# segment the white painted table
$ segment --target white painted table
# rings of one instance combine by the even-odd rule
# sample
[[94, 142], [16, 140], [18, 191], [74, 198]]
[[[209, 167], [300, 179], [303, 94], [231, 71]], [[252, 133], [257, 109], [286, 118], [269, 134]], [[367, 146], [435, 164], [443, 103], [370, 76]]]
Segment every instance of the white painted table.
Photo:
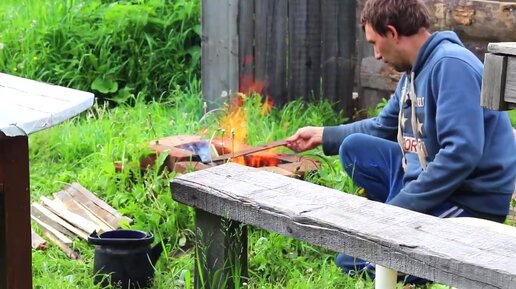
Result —
[[32, 288], [31, 257], [30, 200], [28, 144], [28, 135], [34, 132], [48, 128], [60, 123], [76, 115], [89, 108], [93, 103], [94, 95], [90, 93], [44, 83], [0, 73], [0, 289], [23, 289]]

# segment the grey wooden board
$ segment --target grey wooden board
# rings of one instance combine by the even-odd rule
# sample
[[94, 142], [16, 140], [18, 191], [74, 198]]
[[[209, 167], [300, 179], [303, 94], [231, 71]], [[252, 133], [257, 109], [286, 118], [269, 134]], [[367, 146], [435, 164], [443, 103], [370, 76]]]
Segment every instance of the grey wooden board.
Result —
[[[238, 19], [239, 59], [239, 82], [241, 82], [243, 78], [247, 78], [250, 81], [254, 81], [254, 65], [255, 61], [254, 50], [254, 30], [255, 24], [254, 18], [255, 4], [255, 0], [249, 0], [245, 1], [239, 1], [238, 13], [242, 16]], [[247, 93], [244, 90], [243, 93]]]
[[244, 166], [230, 163], [183, 175], [174, 179], [171, 184], [173, 198], [182, 203], [231, 219], [312, 243], [333, 250], [353, 255], [399, 271], [415, 275], [460, 288], [516, 288], [516, 239], [496, 232], [466, 225], [455, 225], [441, 219], [347, 194], [328, 188]]
[[280, 106], [286, 103], [287, 89], [287, 40], [288, 20], [287, 0], [258, 0], [256, 3], [255, 26], [255, 38], [254, 40], [255, 46], [256, 82], [262, 82], [265, 86], [264, 94], [272, 97], [274, 103]]
[[505, 89], [506, 67], [507, 63], [507, 56], [494, 54], [490, 53], [486, 53], [485, 58], [484, 68], [481, 91], [481, 106], [495, 110], [505, 110], [506, 107], [504, 99]]
[[82, 202], [82, 204], [90, 208], [94, 211], [98, 212], [102, 210], [104, 212], [102, 215], [104, 220], [108, 222], [112, 226], [117, 229], [121, 224], [121, 220], [124, 219], [128, 224], [132, 224], [134, 222], [131, 218], [124, 216], [115, 209], [91, 192], [78, 183], [73, 183], [73, 184], [65, 186], [65, 190], [69, 192], [72, 196], [76, 198]]
[[339, 0], [321, 0], [321, 17], [322, 25], [321, 29], [322, 39], [322, 53], [321, 57], [323, 94], [324, 98], [336, 106], [336, 108], [345, 112], [347, 117], [351, 117], [354, 113], [355, 108], [353, 104], [352, 96], [354, 80], [355, 47], [356, 1], [354, 0], [343, 1]]
[[504, 97], [505, 102], [515, 104], [516, 102], [516, 56], [509, 56], [507, 60], [507, 64], [505, 88]]
[[500, 42], [496, 43], [489, 43], [488, 46], [488, 51], [492, 53], [514, 55], [516, 56], [516, 42]]
[[64, 121], [89, 108], [93, 103], [94, 95], [90, 93], [27, 79], [6, 74], [0, 73], [0, 131], [9, 137], [29, 134], [44, 129], [51, 127]]
[[401, 73], [395, 71], [392, 67], [385, 63], [381, 60], [377, 60], [375, 57], [371, 56], [362, 59], [361, 65], [360, 74], [361, 83], [362, 87], [367, 88], [388, 91], [392, 92], [394, 91], [401, 76]]
[[239, 51], [238, 44], [238, 28], [237, 24], [238, 12], [238, 0], [221, 0], [217, 1], [209, 0], [202, 0], [202, 35], [201, 39], [202, 53], [201, 61], [202, 63], [202, 72], [201, 72], [203, 96], [210, 109], [217, 108], [229, 99], [220, 96], [226, 94], [234, 97], [238, 89], [238, 55]]
[[321, 83], [321, 34], [320, 25], [321, 9], [319, 1], [305, 0], [289, 0], [289, 24], [288, 39], [289, 43], [288, 66], [289, 71], [288, 76], [288, 99], [293, 100], [302, 98], [309, 101], [313, 96], [317, 99], [320, 95]]

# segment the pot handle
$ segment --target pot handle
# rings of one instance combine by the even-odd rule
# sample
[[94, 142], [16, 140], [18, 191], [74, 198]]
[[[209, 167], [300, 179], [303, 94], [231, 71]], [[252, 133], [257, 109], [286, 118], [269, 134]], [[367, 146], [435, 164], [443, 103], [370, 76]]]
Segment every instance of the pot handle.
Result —
[[94, 242], [99, 240], [98, 234], [97, 231], [95, 231], [91, 233], [88, 237], [88, 243], [94, 243]]

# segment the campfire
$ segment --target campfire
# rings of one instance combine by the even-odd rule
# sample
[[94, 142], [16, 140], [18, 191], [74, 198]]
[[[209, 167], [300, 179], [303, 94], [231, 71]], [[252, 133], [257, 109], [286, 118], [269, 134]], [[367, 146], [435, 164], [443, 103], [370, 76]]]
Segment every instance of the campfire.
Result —
[[[150, 142], [149, 147], [153, 153], [141, 160], [142, 169], [155, 162], [158, 155], [166, 153], [167, 157], [164, 165], [170, 171], [182, 173], [199, 170], [222, 164], [228, 161], [297, 178], [303, 178], [307, 172], [314, 171], [319, 167], [319, 163], [313, 159], [293, 154], [279, 153], [277, 147], [286, 145], [284, 141], [278, 141], [254, 147], [246, 144], [248, 132], [244, 103], [248, 95], [263, 95], [265, 84], [244, 76], [240, 81], [239, 91], [245, 93], [238, 93], [227, 108], [224, 115], [218, 124], [218, 130], [223, 133], [219, 138], [203, 137], [209, 134], [206, 129], [198, 135], [181, 135], [164, 137]], [[262, 115], [268, 114], [272, 108], [272, 100], [266, 95], [261, 103], [260, 111]]]
[[219, 165], [229, 161], [252, 167], [277, 173], [287, 176], [299, 178], [303, 178], [307, 172], [315, 170], [319, 167], [319, 163], [313, 159], [293, 154], [281, 153], [265, 151], [267, 149], [281, 145], [284, 142], [276, 142], [269, 145], [264, 145], [256, 147], [250, 146], [230, 138], [215, 138], [210, 141], [199, 136], [195, 135], [178, 135], [174, 136], [170, 136], [149, 142], [149, 147], [152, 153], [146, 157], [142, 158], [140, 162], [143, 169], [153, 164], [159, 155], [163, 154], [167, 154], [164, 166], [170, 171], [182, 173], [204, 169], [213, 166]]

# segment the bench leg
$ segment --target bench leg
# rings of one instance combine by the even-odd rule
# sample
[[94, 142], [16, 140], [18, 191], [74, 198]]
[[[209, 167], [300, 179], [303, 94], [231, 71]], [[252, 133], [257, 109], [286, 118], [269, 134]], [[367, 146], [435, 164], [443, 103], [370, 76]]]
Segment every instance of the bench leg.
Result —
[[384, 267], [380, 265], [376, 264], [375, 267], [375, 289], [396, 289], [397, 281], [397, 272], [394, 270]]
[[195, 279], [195, 288], [211, 289], [222, 288], [235, 288], [235, 284], [240, 284], [240, 286], [247, 281], [248, 274], [247, 257], [247, 227], [235, 221], [231, 221], [196, 208], [196, 248]]
[[32, 288], [31, 253], [30, 203], [29, 186], [29, 169], [28, 140], [27, 136], [9, 137], [2, 136], [0, 132], [0, 289], [27, 289]]

